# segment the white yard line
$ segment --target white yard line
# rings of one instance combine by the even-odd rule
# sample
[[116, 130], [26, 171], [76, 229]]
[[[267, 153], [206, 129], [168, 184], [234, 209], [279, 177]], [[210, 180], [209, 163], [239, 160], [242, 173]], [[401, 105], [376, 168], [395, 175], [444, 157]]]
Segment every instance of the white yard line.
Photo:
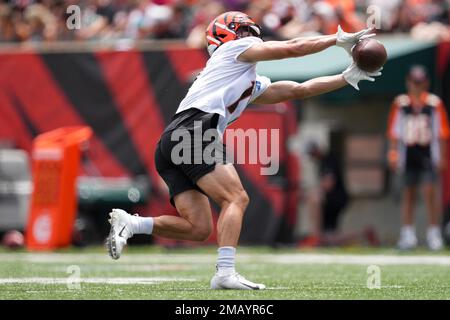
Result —
[[[80, 278], [80, 283], [108, 284], [155, 284], [163, 282], [195, 281], [195, 279], [189, 278], [180, 278], [158, 277], [147, 277], [143, 278], [131, 277], [122, 278]], [[31, 277], [27, 278], [0, 278], [0, 285], [5, 284], [67, 284], [69, 280], [73, 282], [73, 279], [65, 278], [37, 277]]]
[[342, 255], [338, 254], [334, 255], [326, 254], [282, 254], [280, 255], [262, 255], [256, 259], [260, 261], [269, 261], [280, 264], [332, 264], [355, 265], [433, 265], [450, 266], [450, 256], [442, 256], [422, 255], [418, 256], [376, 255]]
[[117, 261], [113, 261], [107, 254], [95, 253], [0, 253], [0, 262], [18, 262], [18, 261], [34, 263], [89, 263], [93, 264], [100, 263], [107, 263], [111, 265], [128, 264], [132, 265], [139, 264], [143, 264], [147, 265], [152, 264], [170, 264], [179, 263], [186, 264], [209, 263], [216, 261], [216, 255], [206, 254], [194, 254], [196, 255], [187, 254], [125, 254]]
[[[148, 266], [162, 264], [171, 265], [171, 268], [176, 269], [175, 265], [187, 266], [199, 264], [214, 264], [216, 261], [216, 254], [196, 254], [192, 255], [188, 254], [133, 254], [125, 255], [118, 261], [112, 261], [108, 256], [97, 253], [23, 253], [0, 253], [0, 263], [5, 262], [16, 262], [50, 264], [50, 263], [73, 264], [102, 264], [110, 265], [111, 268], [118, 267], [143, 265]], [[322, 264], [363, 265], [431, 265], [450, 266], [450, 256], [442, 255], [393, 255], [375, 254], [371, 255], [367, 254], [317, 254], [301, 253], [283, 254], [248, 254], [245, 253], [237, 255], [237, 262], [242, 263], [290, 264]]]
[[[124, 263], [119, 264], [111, 265], [111, 263], [81, 263], [83, 271], [94, 272], [114, 271], [133, 272], [144, 272], [167, 271], [185, 271], [194, 269], [192, 265], [174, 264], [129, 264], [131, 263], [123, 264]], [[53, 266], [45, 266], [46, 270], [56, 272], [66, 269], [67, 265], [55, 265]]]

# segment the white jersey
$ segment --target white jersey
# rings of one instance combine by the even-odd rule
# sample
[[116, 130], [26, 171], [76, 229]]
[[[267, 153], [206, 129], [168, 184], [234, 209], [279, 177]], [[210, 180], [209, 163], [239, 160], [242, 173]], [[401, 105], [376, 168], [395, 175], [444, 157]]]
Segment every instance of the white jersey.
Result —
[[270, 79], [256, 74], [256, 63], [250, 63], [238, 61], [237, 57], [254, 44], [262, 42], [261, 38], [253, 37], [247, 37], [240, 39], [228, 42], [217, 48], [208, 61], [205, 67], [191, 86], [186, 96], [179, 105], [176, 114], [191, 108], [196, 108], [208, 113], [216, 113], [220, 115], [217, 129], [222, 136], [226, 126], [237, 119], [248, 105], [251, 102], [264, 92], [271, 83]]

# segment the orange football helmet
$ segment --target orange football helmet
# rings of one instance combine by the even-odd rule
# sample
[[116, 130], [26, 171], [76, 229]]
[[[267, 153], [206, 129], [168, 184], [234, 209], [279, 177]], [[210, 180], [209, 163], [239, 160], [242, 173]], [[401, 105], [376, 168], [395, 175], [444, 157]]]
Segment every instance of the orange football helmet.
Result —
[[250, 34], [257, 37], [261, 37], [261, 27], [252, 20], [247, 14], [236, 11], [231, 11], [222, 14], [215, 18], [209, 25], [206, 31], [206, 36], [208, 51], [210, 55], [222, 44], [240, 38], [240, 32], [237, 31], [245, 27]]

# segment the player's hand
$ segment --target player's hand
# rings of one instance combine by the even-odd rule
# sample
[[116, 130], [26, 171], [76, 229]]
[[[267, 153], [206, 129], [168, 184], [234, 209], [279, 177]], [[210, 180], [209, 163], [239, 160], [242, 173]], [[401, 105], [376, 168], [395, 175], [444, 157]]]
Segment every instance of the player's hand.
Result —
[[387, 160], [389, 168], [392, 172], [397, 172], [398, 170], [398, 163], [399, 159], [398, 152], [395, 150], [389, 150], [388, 154], [387, 155]]
[[351, 55], [353, 46], [361, 40], [375, 36], [374, 32], [373, 34], [374, 29], [373, 28], [369, 29], [364, 29], [356, 33], [348, 33], [343, 31], [340, 25], [339, 24], [338, 29], [338, 30], [336, 34], [337, 38], [336, 42], [336, 46], [338, 46], [344, 48], [351, 57]]
[[383, 73], [381, 73], [382, 68], [374, 72], [368, 72], [364, 71], [359, 68], [358, 67], [354, 61], [353, 61], [351, 65], [342, 73], [344, 78], [346, 82], [353, 86], [356, 90], [359, 90], [358, 83], [359, 81], [363, 80], [372, 81], [370, 82], [376, 81], [374, 77], [379, 76]]

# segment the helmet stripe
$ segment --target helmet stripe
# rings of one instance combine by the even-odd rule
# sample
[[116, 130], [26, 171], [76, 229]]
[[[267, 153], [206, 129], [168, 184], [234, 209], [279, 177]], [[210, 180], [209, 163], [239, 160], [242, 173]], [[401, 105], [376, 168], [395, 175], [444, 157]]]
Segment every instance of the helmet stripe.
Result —
[[216, 27], [217, 19], [216, 19], [213, 24], [212, 32], [214, 37], [217, 37]]
[[[214, 27], [218, 26], [223, 29], [228, 31], [234, 34], [236, 34], [235, 31], [234, 31], [230, 29], [225, 25], [221, 23], [217, 22], [214, 25]], [[215, 30], [214, 28], [213, 30]]]
[[221, 43], [220, 41], [210, 36], [207, 36], [207, 39], [217, 44], [218, 45], [222, 44]]

